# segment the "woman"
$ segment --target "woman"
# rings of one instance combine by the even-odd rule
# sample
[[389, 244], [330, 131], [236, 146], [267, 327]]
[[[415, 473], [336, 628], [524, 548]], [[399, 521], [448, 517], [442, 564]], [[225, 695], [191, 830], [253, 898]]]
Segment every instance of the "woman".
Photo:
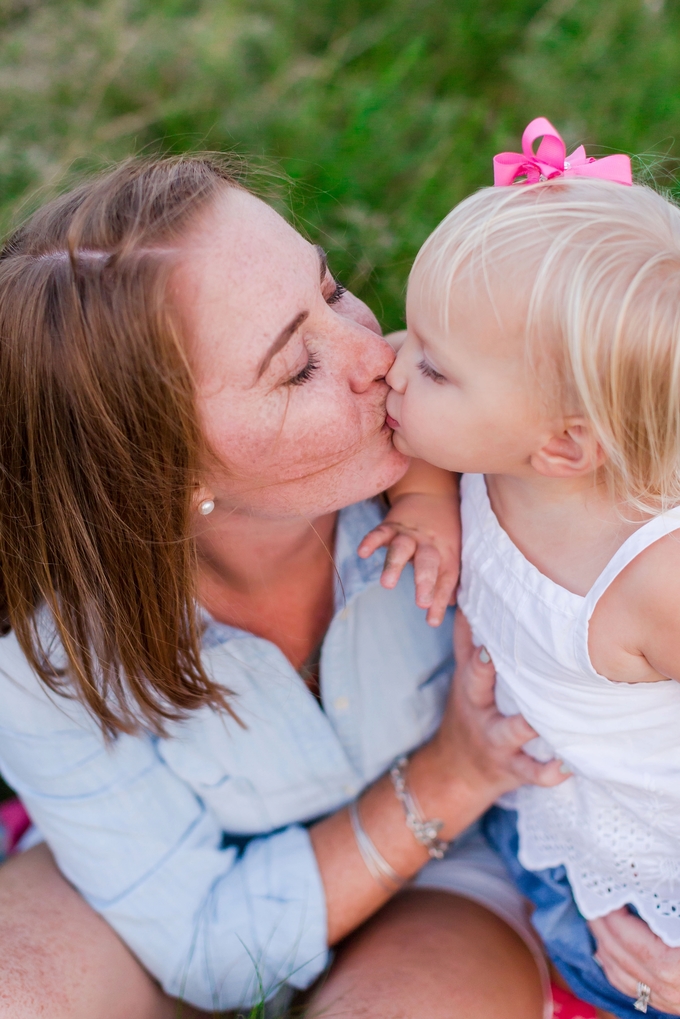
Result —
[[[531, 731], [521, 719], [501, 720], [492, 705], [492, 670], [474, 654], [462, 622], [457, 682], [449, 696], [449, 634], [423, 624], [408, 576], [391, 592], [378, 586], [380, 565], [356, 558], [357, 540], [381, 518], [375, 496], [397, 480], [407, 468], [385, 425], [385, 375], [393, 356], [369, 310], [335, 283], [320, 252], [212, 162], [192, 159], [126, 165], [43, 208], [8, 244], [0, 261], [1, 598], [9, 630], [0, 642], [0, 766], [47, 840], [0, 870], [0, 1016], [157, 1017], [175, 1014], [177, 996], [201, 1009], [231, 1009], [273, 994], [282, 983], [308, 988], [326, 968], [328, 945], [342, 945], [312, 1004], [326, 1015], [540, 1017], [544, 996], [520, 908], [496, 862], [472, 831], [441, 861], [428, 862], [428, 849], [411, 831], [387, 770], [397, 755], [411, 754], [404, 776], [425, 817], [443, 819], [442, 840], [456, 838], [499, 794], [523, 781], [557, 782], [557, 765], [539, 766], [520, 752]], [[397, 896], [398, 881], [420, 872], [417, 883]]]

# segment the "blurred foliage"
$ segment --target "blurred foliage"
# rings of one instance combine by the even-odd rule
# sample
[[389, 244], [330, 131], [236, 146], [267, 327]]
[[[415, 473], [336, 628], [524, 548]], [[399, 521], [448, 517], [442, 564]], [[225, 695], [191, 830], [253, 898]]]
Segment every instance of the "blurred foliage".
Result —
[[498, 150], [518, 147], [522, 129], [534, 115], [550, 117], [571, 145], [583, 141], [595, 154], [613, 150], [650, 153], [660, 172], [672, 172], [674, 136], [680, 125], [680, 1], [651, 0], [344, 0], [0, 0], [0, 225], [5, 228], [46, 196], [89, 168], [104, 165], [129, 153], [202, 149], [234, 151], [274, 168], [276, 201], [287, 206], [298, 227], [329, 250], [333, 270], [373, 307], [387, 327], [400, 326], [406, 273], [422, 240], [457, 201], [491, 179], [491, 156]]

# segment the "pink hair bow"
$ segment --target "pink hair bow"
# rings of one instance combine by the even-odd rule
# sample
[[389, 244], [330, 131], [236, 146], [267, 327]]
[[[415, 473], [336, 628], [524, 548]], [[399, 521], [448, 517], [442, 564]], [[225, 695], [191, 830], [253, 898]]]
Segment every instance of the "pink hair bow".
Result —
[[[494, 186], [511, 186], [520, 176], [527, 179], [521, 183], [531, 184], [557, 177], [579, 176], [599, 178], [627, 185], [632, 185], [632, 176], [630, 158], [623, 154], [616, 154], [597, 159], [586, 155], [584, 147], [580, 146], [566, 158], [566, 147], [559, 133], [546, 118], [540, 117], [530, 122], [522, 136], [522, 153], [505, 152], [494, 155]], [[534, 154], [533, 146], [537, 138], [543, 138]]]

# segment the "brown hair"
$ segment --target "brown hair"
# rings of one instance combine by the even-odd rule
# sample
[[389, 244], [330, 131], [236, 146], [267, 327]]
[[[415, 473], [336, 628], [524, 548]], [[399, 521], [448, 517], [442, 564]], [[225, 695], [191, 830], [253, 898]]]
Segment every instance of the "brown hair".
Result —
[[[210, 679], [202, 666], [195, 594], [195, 552], [190, 535], [190, 515], [204, 448], [195, 410], [193, 383], [166, 290], [178, 242], [188, 225], [226, 186], [240, 186], [221, 163], [208, 156], [128, 162], [44, 206], [7, 241], [0, 256], [0, 618], [15, 634], [34, 671], [52, 690], [81, 699], [108, 735], [139, 730], [140, 724], [162, 734], [164, 723], [202, 705], [229, 710], [229, 691]], [[50, 657], [55, 634], [66, 652], [60, 668]]]

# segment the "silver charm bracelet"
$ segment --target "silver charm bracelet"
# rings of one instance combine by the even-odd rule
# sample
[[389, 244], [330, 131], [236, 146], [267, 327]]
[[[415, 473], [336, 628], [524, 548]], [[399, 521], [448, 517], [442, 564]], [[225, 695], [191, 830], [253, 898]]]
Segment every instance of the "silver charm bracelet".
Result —
[[439, 834], [445, 823], [439, 819], [427, 820], [423, 818], [422, 813], [415, 799], [408, 788], [406, 777], [406, 771], [408, 764], [408, 757], [402, 756], [395, 761], [390, 771], [390, 775], [397, 798], [404, 808], [406, 824], [413, 834], [416, 840], [427, 849], [430, 857], [434, 859], [442, 859], [447, 851], [449, 843], [439, 838]]

